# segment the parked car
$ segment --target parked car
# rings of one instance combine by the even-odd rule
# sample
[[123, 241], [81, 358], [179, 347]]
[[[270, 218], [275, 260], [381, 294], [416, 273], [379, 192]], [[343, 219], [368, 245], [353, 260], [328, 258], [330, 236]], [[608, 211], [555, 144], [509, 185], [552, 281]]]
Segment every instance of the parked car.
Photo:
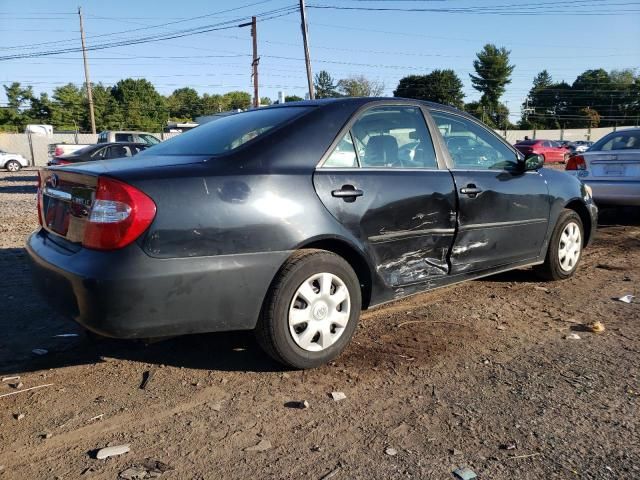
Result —
[[588, 150], [570, 158], [565, 168], [567, 172], [575, 176], [592, 188], [594, 200], [599, 204], [629, 206], [640, 206], [640, 128], [620, 130], [610, 133], [592, 145]]
[[[98, 136], [98, 143], [136, 143], [151, 146], [162, 142], [158, 138], [149, 133], [134, 131], [103, 131]], [[55, 157], [60, 157], [71, 154], [90, 145], [91, 144], [78, 144], [56, 143], [48, 145], [48, 153], [50, 158]]]
[[574, 141], [576, 142], [572, 142], [573, 147], [571, 151], [572, 154], [585, 152], [586, 151], [594, 144], [594, 142], [588, 141]]
[[[361, 310], [415, 293], [532, 264], [545, 279], [558, 280], [572, 277], [597, 224], [597, 209], [582, 182], [554, 169], [543, 169], [541, 156], [525, 158], [490, 129], [465, 113], [439, 104], [394, 98], [341, 98], [278, 105], [235, 114], [198, 127], [140, 153], [135, 161], [117, 160], [47, 168], [41, 172], [38, 199], [41, 227], [27, 242], [36, 282], [51, 303], [93, 332], [111, 337], [140, 338], [229, 330], [254, 329], [261, 345], [276, 360], [296, 368], [313, 368], [338, 356], [355, 331]], [[478, 154], [452, 146], [451, 138], [471, 138]], [[405, 144], [420, 142], [411, 158], [399, 156]]]
[[9, 153], [3, 150], [0, 150], [0, 168], [3, 168], [11, 172], [15, 172], [19, 171], [22, 167], [27, 167], [29, 163], [22, 155], [18, 154]]
[[160, 143], [162, 141], [150, 133], [137, 131], [102, 131], [98, 137], [98, 143], [104, 143], [121, 142], [145, 144], [145, 145], [150, 146]]
[[55, 156], [48, 162], [48, 166], [61, 165], [66, 165], [81, 162], [101, 160], [107, 160], [125, 157], [132, 157], [149, 147], [145, 144], [116, 142], [112, 143], [90, 145], [67, 155]]
[[562, 146], [557, 142], [549, 140], [524, 140], [515, 144], [515, 148], [521, 152], [526, 156], [534, 154], [540, 155], [544, 160], [546, 162], [565, 162], [568, 160], [570, 153], [569, 149]]

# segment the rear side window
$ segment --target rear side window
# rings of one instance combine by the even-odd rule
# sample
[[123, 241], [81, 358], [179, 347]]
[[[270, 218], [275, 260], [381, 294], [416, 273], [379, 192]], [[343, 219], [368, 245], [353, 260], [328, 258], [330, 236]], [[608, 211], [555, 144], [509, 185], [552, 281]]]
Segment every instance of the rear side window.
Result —
[[132, 142], [134, 141], [133, 134], [117, 133], [115, 135], [115, 141], [118, 142]]
[[435, 153], [432, 140], [422, 113], [419, 108], [411, 106], [381, 106], [366, 110], [353, 125], [351, 131], [356, 150], [362, 167], [409, 168], [437, 168]]
[[[232, 151], [248, 142], [257, 138], [276, 127], [309, 111], [312, 107], [280, 107], [254, 110], [235, 114], [220, 118], [181, 134], [155, 146], [148, 152], [153, 155], [221, 155]], [[147, 151], [140, 154], [146, 155]]]
[[608, 151], [634, 149], [640, 149], [640, 132], [627, 132], [621, 131], [609, 135], [600, 140], [590, 147], [589, 151]]

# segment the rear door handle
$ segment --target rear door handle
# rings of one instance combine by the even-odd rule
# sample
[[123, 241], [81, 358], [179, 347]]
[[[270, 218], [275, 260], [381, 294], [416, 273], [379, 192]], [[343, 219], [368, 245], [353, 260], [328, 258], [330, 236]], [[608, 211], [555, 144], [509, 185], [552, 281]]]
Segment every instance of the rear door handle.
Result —
[[360, 189], [356, 189], [353, 185], [344, 185], [338, 190], [333, 190], [331, 193], [333, 197], [339, 198], [343, 198], [347, 202], [354, 202], [357, 197], [363, 196], [364, 192]]
[[481, 189], [477, 187], [473, 184], [470, 184], [460, 189], [460, 193], [468, 195], [473, 198], [478, 194], [482, 192], [482, 189]]

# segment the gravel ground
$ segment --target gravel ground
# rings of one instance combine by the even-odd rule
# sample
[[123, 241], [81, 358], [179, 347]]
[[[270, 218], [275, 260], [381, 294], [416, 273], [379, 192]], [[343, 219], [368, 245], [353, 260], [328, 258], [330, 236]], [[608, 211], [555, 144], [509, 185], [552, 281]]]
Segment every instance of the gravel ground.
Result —
[[[17, 174], [0, 173], [0, 376], [19, 375], [22, 389], [51, 383], [50, 387], [0, 398], [0, 478], [115, 478], [132, 466], [123, 477], [163, 472], [160, 478], [330, 478], [337, 479], [453, 478], [453, 469], [468, 466], [482, 479], [640, 478], [640, 301], [628, 305], [613, 299], [624, 294], [640, 295], [640, 212], [636, 210], [604, 211], [594, 246], [587, 250], [575, 278], [559, 283], [540, 283], [530, 270], [520, 270], [406, 299], [365, 313], [351, 346], [335, 363], [312, 371], [285, 371], [262, 354], [248, 333], [189, 336], [148, 345], [116, 341], [93, 342], [75, 324], [54, 314], [32, 291], [24, 245], [25, 237], [36, 227], [34, 170]], [[95, 449], [129, 443], [129, 453], [103, 460], [94, 459]], [[585, 331], [584, 325], [600, 320], [607, 330], [598, 334]], [[17, 391], [10, 380], [0, 383], [0, 395]], [[328, 394], [334, 391], [344, 392], [347, 398], [336, 403]], [[292, 402], [308, 400], [309, 409], [291, 408]], [[33, 348], [48, 349], [46, 356], [33, 355]], [[77, 337], [53, 337], [71, 332]], [[577, 333], [579, 340], [565, 338]]]

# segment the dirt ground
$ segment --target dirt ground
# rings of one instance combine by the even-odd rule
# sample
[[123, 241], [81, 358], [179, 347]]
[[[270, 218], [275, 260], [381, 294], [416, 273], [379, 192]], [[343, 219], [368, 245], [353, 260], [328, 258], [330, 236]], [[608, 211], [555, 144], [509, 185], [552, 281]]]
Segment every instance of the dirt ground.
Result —
[[[0, 395], [41, 385], [51, 386], [0, 398], [0, 479], [115, 478], [130, 467], [143, 465], [147, 460], [163, 462], [140, 470], [169, 479], [220, 478], [352, 479], [453, 478], [452, 470], [468, 466], [482, 479], [640, 479], [640, 299], [629, 305], [613, 299], [624, 294], [640, 295], [640, 212], [636, 210], [603, 211], [595, 244], [586, 251], [576, 277], [560, 283], [540, 283], [530, 270], [520, 270], [406, 299], [365, 313], [351, 345], [335, 363], [312, 371], [285, 371], [262, 354], [249, 333], [188, 336], [146, 346], [127, 342], [90, 340], [75, 324], [54, 314], [33, 292], [23, 243], [35, 226], [35, 171], [24, 171], [18, 174], [0, 173], [0, 376], [19, 375], [23, 385], [16, 389], [11, 380], [0, 383]], [[129, 443], [129, 453], [103, 460], [94, 459], [95, 449]], [[585, 331], [582, 325], [601, 320], [607, 331], [598, 334]], [[346, 393], [346, 399], [336, 402], [329, 397], [334, 390]], [[309, 409], [291, 408], [290, 402], [308, 400]], [[45, 356], [31, 353], [36, 348], [49, 350]], [[564, 337], [577, 333], [579, 340]], [[77, 337], [53, 337], [71, 333]], [[140, 384], [150, 375], [145, 389]]]

